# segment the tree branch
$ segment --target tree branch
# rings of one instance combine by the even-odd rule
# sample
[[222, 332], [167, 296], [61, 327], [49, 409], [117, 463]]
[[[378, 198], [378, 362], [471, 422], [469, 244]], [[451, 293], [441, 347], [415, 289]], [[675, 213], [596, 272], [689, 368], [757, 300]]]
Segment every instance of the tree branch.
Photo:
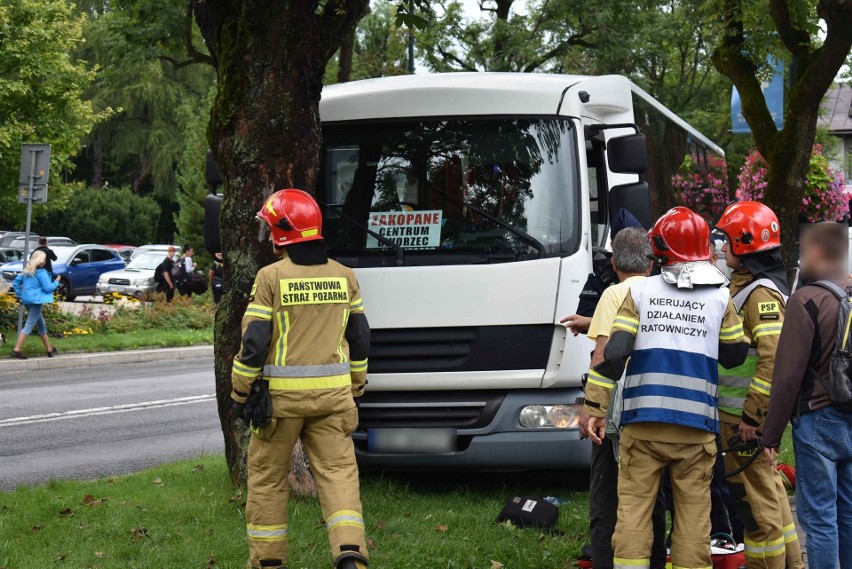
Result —
[[762, 154], [767, 155], [777, 135], [777, 129], [765, 101], [760, 83], [756, 76], [757, 67], [745, 54], [745, 35], [743, 29], [741, 0], [723, 0], [724, 29], [721, 41], [712, 54], [712, 61], [715, 67], [732, 81], [740, 95], [743, 114], [746, 118], [751, 129], [758, 149]]
[[590, 48], [595, 47], [595, 44], [584, 39], [587, 36], [592, 33], [596, 29], [590, 28], [571, 36], [563, 42], [560, 43], [523, 67], [523, 72], [530, 72], [534, 71], [552, 59], [567, 52], [570, 47], [576, 46]]
[[795, 27], [790, 14], [787, 0], [769, 0], [769, 7], [770, 14], [778, 31], [779, 35], [787, 50], [795, 56], [797, 56], [809, 48], [812, 41], [810, 35], [805, 31]]
[[318, 19], [313, 22], [320, 31], [323, 44], [322, 48], [327, 60], [331, 58], [340, 46], [341, 38], [347, 35], [356, 26], [358, 21], [368, 12], [369, 0], [329, 0], [324, 7]]
[[179, 61], [171, 57], [162, 55], [158, 58], [171, 64], [176, 70], [193, 64], [204, 64], [216, 67], [212, 57], [197, 50], [194, 45], [192, 36], [194, 16], [193, 5], [192, 1], [188, 1], [186, 8], [186, 13], [184, 25], [184, 42], [188, 58], [183, 61]]

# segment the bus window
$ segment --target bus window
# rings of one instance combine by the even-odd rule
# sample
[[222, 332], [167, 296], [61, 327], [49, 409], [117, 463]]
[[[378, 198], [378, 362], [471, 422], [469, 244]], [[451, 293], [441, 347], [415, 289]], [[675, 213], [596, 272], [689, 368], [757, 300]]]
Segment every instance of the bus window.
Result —
[[606, 168], [603, 144], [598, 141], [586, 141], [587, 173], [589, 186], [590, 204], [590, 218], [591, 236], [593, 247], [603, 248], [606, 244], [608, 221]]

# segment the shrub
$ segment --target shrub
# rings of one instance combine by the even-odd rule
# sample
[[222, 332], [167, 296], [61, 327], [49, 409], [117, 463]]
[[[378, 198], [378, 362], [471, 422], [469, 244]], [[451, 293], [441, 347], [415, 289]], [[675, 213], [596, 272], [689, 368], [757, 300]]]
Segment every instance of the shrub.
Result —
[[691, 156], [687, 155], [677, 174], [673, 177], [673, 188], [679, 193], [681, 203], [703, 217], [711, 224], [719, 218], [730, 201], [730, 192], [727, 180], [727, 169], [725, 160], [710, 156], [707, 168], [699, 171], [695, 166]]
[[[842, 174], [831, 169], [827, 159], [823, 156], [821, 145], [815, 145], [811, 155], [805, 185], [805, 189], [799, 209], [800, 215], [803, 220], [811, 223], [823, 221], [840, 221], [849, 214], [849, 197], [846, 193]], [[762, 202], [767, 184], [767, 174], [768, 166], [764, 158], [755, 150], [747, 158], [738, 176], [739, 187], [737, 191], [737, 198], [741, 201], [748, 200]]]
[[69, 204], [63, 212], [55, 212], [48, 216], [48, 223], [51, 228], [49, 234], [65, 234], [82, 243], [116, 243], [139, 244], [150, 243], [154, 238], [160, 215], [160, 207], [152, 197], [135, 195], [129, 188], [112, 188], [106, 187], [102, 189], [84, 189], [77, 191], [71, 196]]

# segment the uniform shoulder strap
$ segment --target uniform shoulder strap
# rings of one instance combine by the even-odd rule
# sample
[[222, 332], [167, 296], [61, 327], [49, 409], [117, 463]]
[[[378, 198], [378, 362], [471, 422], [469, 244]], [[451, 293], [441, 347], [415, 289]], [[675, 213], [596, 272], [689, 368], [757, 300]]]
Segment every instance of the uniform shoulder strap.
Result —
[[761, 286], [775, 291], [782, 297], [785, 303], [788, 301], [788, 296], [781, 292], [776, 284], [770, 278], [760, 278], [750, 283], [745, 287], [732, 296], [732, 301], [738, 313], [740, 311], [750, 295], [755, 289]]

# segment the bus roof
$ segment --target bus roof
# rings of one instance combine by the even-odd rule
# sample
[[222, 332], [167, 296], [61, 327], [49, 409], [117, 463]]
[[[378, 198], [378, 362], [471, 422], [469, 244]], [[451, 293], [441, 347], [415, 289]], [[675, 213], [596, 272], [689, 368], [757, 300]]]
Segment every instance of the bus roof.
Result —
[[[327, 86], [323, 90], [319, 111], [323, 122], [329, 122], [410, 117], [461, 116], [507, 116], [516, 115], [539, 116], [557, 115], [565, 90], [594, 78], [589, 76], [528, 73], [461, 72], [427, 75], [409, 75], [371, 79]], [[718, 146], [629, 80], [621, 76], [607, 76], [609, 86], [620, 83], [645, 100], [669, 119], [690, 133], [693, 138], [720, 154], [724, 153]]]

